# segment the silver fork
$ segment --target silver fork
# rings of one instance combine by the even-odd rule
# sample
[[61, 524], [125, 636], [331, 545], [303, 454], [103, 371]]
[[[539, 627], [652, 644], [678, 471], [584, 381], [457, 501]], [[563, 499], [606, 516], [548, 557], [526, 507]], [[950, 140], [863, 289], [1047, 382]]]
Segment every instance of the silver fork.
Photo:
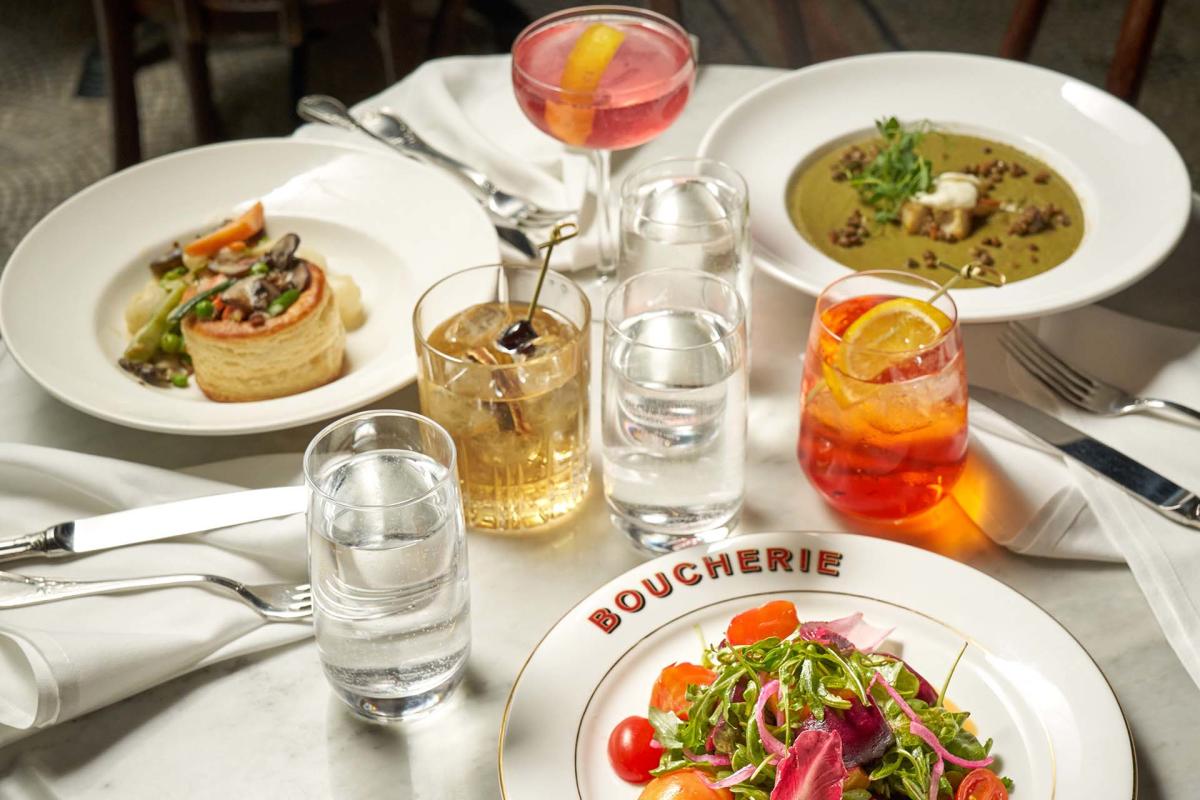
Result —
[[179, 586], [198, 586], [215, 587], [230, 592], [270, 620], [300, 620], [312, 614], [312, 597], [310, 584], [265, 584], [248, 586], [235, 580], [220, 576], [207, 574], [180, 574], [109, 580], [72, 581], [22, 575], [0, 571], [0, 609], [11, 609], [77, 597]]
[[1021, 325], [1010, 322], [1000, 338], [1001, 345], [1015, 360], [1045, 386], [1064, 400], [1086, 411], [1106, 416], [1119, 416], [1134, 413], [1169, 411], [1189, 418], [1194, 421], [1200, 421], [1200, 411], [1169, 400], [1133, 395], [1082, 370], [1067, 363]]
[[365, 134], [388, 145], [408, 157], [446, 169], [462, 180], [467, 187], [493, 216], [510, 222], [535, 228], [548, 227], [577, 212], [543, 209], [530, 201], [502, 191], [483, 173], [433, 147], [419, 137], [413, 129], [392, 111], [369, 111], [361, 115], [362, 120], [355, 118], [341, 101], [327, 95], [309, 95], [302, 98], [297, 105], [297, 115], [308, 121], [327, 124]]

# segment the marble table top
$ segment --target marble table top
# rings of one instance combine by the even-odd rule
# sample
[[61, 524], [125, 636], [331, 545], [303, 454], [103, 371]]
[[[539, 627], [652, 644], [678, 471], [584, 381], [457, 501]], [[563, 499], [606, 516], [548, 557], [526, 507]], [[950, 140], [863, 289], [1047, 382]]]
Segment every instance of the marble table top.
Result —
[[[0, 752], [0, 797], [22, 798], [276, 796], [295, 798], [498, 798], [497, 751], [500, 717], [511, 683], [531, 649], [563, 611], [606, 580], [643, 560], [610, 526], [599, 490], [594, 490], [581, 512], [550, 533], [524, 537], [470, 535], [473, 647], [465, 683], [443, 708], [423, 719], [388, 727], [365, 724], [348, 714], [327, 688], [311, 641], [215, 665], [15, 743]], [[1028, 596], [1063, 623], [1104, 669], [1123, 707], [1137, 746], [1139, 797], [1144, 800], [1190, 797], [1196, 792], [1189, 764], [1200, 750], [1200, 694], [1165, 641], [1128, 569], [1120, 565], [1046, 560], [1017, 556], [991, 542], [950, 500], [914, 527], [866, 530], [830, 511], [808, 486], [795, 459], [797, 388], [812, 299], [759, 274], [755, 280], [747, 502], [741, 530], [858, 530], [932, 549], [979, 568]], [[132, 431], [88, 417], [57, 402], [25, 377], [0, 347], [0, 440], [31, 442], [181, 469], [241, 456], [300, 452], [318, 426], [232, 439], [176, 437]], [[742, 94], [779, 73], [757, 68], [707, 67], [684, 117], [659, 140], [616, 161], [619, 172], [667, 155], [693, 152], [710, 120]], [[1124, 312], [1196, 327], [1197, 271], [1193, 258], [1179, 258], [1107, 304]], [[418, 409], [415, 387], [410, 386], [373, 406]], [[988, 345], [982, 327], [965, 331], [970, 357]], [[1003, 390], [1003, 376], [984, 381]], [[1200, 252], [1192, 232], [1190, 253]]]

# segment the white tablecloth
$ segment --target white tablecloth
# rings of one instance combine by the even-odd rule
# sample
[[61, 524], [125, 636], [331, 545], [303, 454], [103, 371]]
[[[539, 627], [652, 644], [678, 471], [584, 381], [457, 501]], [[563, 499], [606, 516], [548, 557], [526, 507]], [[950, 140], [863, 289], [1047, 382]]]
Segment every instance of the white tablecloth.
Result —
[[[471, 537], [474, 648], [465, 685], [443, 713], [393, 729], [365, 726], [348, 717], [326, 687], [311, 641], [221, 664], [182, 678], [0, 750], [0, 797], [201, 797], [220, 796], [488, 798], [497, 796], [496, 745], [501, 711], [511, 682], [530, 649], [564, 610], [605, 579], [641, 561], [610, 527], [600, 493], [595, 491], [575, 523], [559, 535], [518, 540], [477, 535]], [[954, 504], [946, 503], [916, 528], [879, 527], [874, 533], [933, 549], [969, 563], [1025, 593], [1064, 623], [1104, 668], [1121, 701], [1138, 744], [1140, 799], [1192, 797], [1195, 785], [1186, 767], [1200, 749], [1200, 696], [1166, 642], [1126, 567], [1017, 557], [989, 541]], [[794, 458], [796, 393], [812, 300], [761, 275], [756, 278], [750, 458], [743, 530], [844, 529], [850, 524], [830, 511], [809, 488]], [[233, 439], [176, 437], [132, 431], [87, 417], [47, 396], [0, 351], [0, 437], [178, 468], [249, 455], [289, 454], [257, 464], [255, 473], [234, 477], [222, 469], [220, 479], [263, 486], [294, 474], [300, 452], [318, 426]], [[682, 118], [659, 141], [615, 159], [618, 174], [670, 154], [691, 153], [713, 117], [746, 92], [779, 73], [759, 68], [709, 67], [702, 70], [695, 94]], [[973, 380], [1010, 389], [985, 328], [966, 332]], [[1134, 308], [1150, 299], [1162, 313], [1178, 313], [1196, 299], [1158, 293], [1154, 276], [1117, 303]], [[409, 387], [374, 405], [417, 409], [415, 388]]]

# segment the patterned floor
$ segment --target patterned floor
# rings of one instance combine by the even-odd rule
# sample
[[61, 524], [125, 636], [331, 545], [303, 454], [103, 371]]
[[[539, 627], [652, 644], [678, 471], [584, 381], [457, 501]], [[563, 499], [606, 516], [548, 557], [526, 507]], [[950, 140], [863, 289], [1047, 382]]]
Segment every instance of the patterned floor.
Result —
[[[79, 96], [80, 81], [96, 42], [89, 0], [3, 0], [0, 30], [0, 265], [24, 235], [50, 208], [110, 172], [107, 106], [104, 97]], [[998, 47], [1010, 4], [955, 0], [796, 0], [815, 4], [834, 23], [835, 40], [826, 44], [859, 53], [891, 49], [943, 49], [991, 53]], [[1169, 0], [1139, 107], [1168, 133], [1188, 161], [1194, 184], [1200, 181], [1200, 37], [1200, 1]], [[260, 44], [219, 49], [210, 58], [218, 106], [229, 138], [287, 134], [296, 124], [287, 99], [287, 56], [281, 49]], [[1102, 83], [1125, 3], [1120, 0], [1053, 0], [1031, 60], [1097, 84]], [[701, 57], [708, 62], [783, 65], [783, 52], [764, 0], [684, 0], [685, 25], [701, 38]], [[168, 60], [140, 70], [137, 81], [146, 158], [192, 146], [190, 114], [178, 67]], [[308, 88], [355, 100], [383, 88], [378, 52], [367, 35], [354, 32], [317, 43], [311, 51]], [[472, 11], [464, 51], [485, 53], [494, 47], [487, 18]], [[571, 4], [546, 0], [517, 0], [531, 17]]]

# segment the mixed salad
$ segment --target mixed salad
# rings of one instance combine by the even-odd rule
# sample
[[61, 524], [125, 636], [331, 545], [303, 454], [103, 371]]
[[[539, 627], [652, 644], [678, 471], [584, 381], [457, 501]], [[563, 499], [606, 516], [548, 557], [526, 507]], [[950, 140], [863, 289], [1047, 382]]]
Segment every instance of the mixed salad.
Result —
[[945, 701], [946, 683], [939, 692], [900, 658], [877, 650], [889, 633], [864, 624], [861, 613], [829, 622], [800, 622], [795, 604], [780, 599], [734, 616], [720, 645], [706, 647], [700, 664], [680, 663], [665, 666], [651, 690], [648, 717], [632, 716], [619, 723], [609, 737], [608, 756], [619, 777], [632, 783], [647, 783], [638, 800], [866, 800], [900, 798], [911, 800], [1007, 800], [1012, 784], [992, 770], [991, 740], [980, 743], [965, 712]]

